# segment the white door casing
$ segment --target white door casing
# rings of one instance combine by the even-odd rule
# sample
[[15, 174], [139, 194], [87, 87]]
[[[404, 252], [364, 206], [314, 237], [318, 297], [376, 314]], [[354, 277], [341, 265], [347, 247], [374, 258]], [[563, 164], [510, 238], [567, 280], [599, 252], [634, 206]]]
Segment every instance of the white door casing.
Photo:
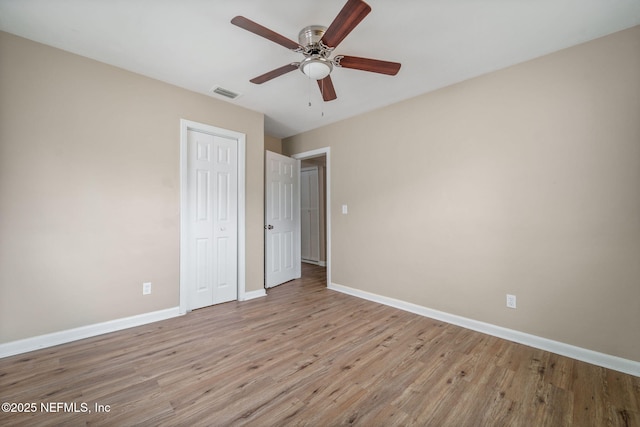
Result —
[[180, 309], [181, 313], [201, 307], [243, 298], [244, 292], [244, 135], [198, 123], [181, 120], [181, 210]]
[[265, 220], [265, 284], [267, 288], [275, 286], [301, 276], [300, 271], [300, 243], [299, 220], [300, 211], [299, 196], [299, 161], [270, 151], [266, 151]]

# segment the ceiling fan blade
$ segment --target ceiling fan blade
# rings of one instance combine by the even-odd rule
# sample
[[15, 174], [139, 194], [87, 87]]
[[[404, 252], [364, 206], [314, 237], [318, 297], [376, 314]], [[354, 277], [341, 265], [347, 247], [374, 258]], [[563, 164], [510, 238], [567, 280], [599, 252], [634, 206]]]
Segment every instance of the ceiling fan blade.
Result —
[[281, 67], [268, 72], [252, 79], [249, 81], [255, 84], [261, 84], [280, 76], [294, 70], [298, 69], [299, 63], [292, 63]]
[[323, 101], [331, 101], [337, 99], [337, 96], [330, 75], [321, 80], [317, 80], [319, 88], [323, 97]]
[[326, 46], [335, 48], [366, 16], [371, 10], [371, 8], [368, 4], [361, 0], [348, 0], [347, 2], [326, 31], [321, 40]]
[[385, 61], [374, 59], [340, 55], [334, 58], [335, 63], [340, 67], [360, 70], [384, 74], [395, 76], [397, 74], [401, 67], [400, 63]]
[[231, 21], [232, 24], [279, 44], [289, 49], [296, 50], [300, 48], [299, 44], [261, 25], [242, 16], [236, 16]]

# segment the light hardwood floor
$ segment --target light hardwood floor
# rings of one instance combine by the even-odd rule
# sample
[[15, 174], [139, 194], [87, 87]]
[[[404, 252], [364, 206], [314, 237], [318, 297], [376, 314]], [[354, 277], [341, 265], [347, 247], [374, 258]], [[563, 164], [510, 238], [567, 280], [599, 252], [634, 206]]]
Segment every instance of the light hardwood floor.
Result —
[[[250, 301], [229, 303], [194, 311], [185, 316], [0, 360], [0, 402], [36, 403], [37, 413], [29, 414], [0, 413], [0, 425], [104, 425], [221, 426], [232, 425], [275, 426], [296, 425], [323, 426], [353, 425], [381, 426], [640, 426], [640, 379], [346, 295], [326, 289], [323, 268], [305, 265], [303, 278], [271, 289], [266, 297]], [[66, 412], [57, 403], [77, 404], [77, 411], [87, 408], [90, 412]], [[96, 412], [94, 404], [109, 405], [109, 412]], [[42, 412], [42, 403], [62, 412]]]

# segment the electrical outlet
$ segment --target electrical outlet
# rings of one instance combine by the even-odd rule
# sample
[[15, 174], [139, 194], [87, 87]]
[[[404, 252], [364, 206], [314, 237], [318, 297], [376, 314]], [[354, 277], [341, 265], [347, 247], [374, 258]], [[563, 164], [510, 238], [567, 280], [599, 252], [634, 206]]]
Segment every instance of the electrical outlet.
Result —
[[144, 282], [143, 285], [143, 295], [146, 295], [151, 294], [151, 289], [152, 283], [150, 282]]
[[516, 307], [516, 297], [515, 295], [507, 294], [506, 297], [506, 306], [509, 308], [515, 309]]

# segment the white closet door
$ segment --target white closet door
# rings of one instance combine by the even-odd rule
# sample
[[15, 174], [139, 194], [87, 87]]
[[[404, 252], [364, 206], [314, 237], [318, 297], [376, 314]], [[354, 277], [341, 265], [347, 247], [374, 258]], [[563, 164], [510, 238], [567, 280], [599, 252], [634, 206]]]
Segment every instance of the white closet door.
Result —
[[188, 275], [189, 279], [188, 306], [190, 310], [237, 299], [238, 292], [237, 271], [237, 254], [238, 224], [237, 197], [238, 191], [237, 140], [189, 130], [188, 135], [188, 206], [189, 224]]

